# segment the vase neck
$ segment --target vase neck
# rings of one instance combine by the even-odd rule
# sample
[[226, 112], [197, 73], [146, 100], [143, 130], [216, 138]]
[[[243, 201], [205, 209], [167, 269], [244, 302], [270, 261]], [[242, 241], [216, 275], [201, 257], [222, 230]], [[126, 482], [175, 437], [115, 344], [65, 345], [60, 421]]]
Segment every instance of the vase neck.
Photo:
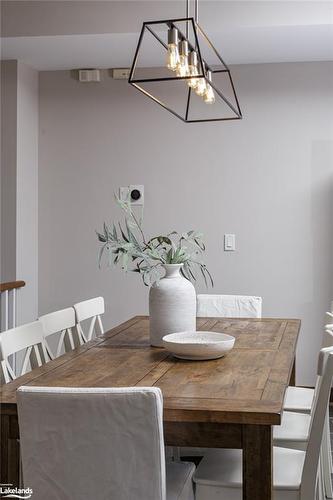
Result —
[[165, 274], [164, 278], [171, 278], [180, 277], [180, 270], [183, 266], [183, 264], [163, 264], [163, 266], [165, 270]]

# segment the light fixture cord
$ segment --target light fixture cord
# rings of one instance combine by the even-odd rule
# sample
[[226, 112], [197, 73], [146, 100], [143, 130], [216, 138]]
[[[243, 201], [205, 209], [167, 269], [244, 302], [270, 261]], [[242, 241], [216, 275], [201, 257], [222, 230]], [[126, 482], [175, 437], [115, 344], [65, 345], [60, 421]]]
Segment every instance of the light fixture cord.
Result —
[[[194, 18], [196, 23], [198, 23], [199, 7], [199, 0], [194, 0]], [[189, 18], [190, 16], [190, 0], [186, 0], [186, 18]], [[188, 31], [188, 26], [187, 29]], [[188, 33], [187, 34], [188, 36]]]
[[[194, 0], [194, 19], [196, 24], [198, 24], [199, 8], [199, 0]], [[186, 18], [188, 19], [190, 16], [190, 0], [186, 0]], [[189, 21], [187, 21], [186, 24], [186, 37], [188, 40], [189, 36]]]
[[[189, 18], [190, 12], [190, 0], [186, 0], [186, 18]], [[186, 24], [186, 37], [188, 40], [189, 34], [189, 21], [187, 21]]]

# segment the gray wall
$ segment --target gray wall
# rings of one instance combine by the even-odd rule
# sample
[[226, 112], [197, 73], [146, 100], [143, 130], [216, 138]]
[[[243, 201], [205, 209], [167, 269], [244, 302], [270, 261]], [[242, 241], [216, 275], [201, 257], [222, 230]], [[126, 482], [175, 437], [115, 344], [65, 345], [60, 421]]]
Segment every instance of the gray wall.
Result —
[[16, 248], [16, 173], [17, 151], [17, 61], [2, 61], [1, 64], [1, 246], [1, 281], [4, 282], [14, 280], [16, 275], [16, 253], [12, 250]]
[[[233, 73], [244, 115], [244, 121], [207, 124], [184, 124], [130, 87], [125, 81], [112, 81], [105, 72], [102, 84], [81, 84], [67, 72], [44, 72], [40, 74], [39, 210], [39, 313], [45, 313], [99, 294], [105, 297], [107, 310], [105, 322], [107, 328], [136, 314], [147, 312], [147, 292], [136, 273], [124, 275], [120, 269], [99, 270], [97, 266], [97, 244], [94, 232], [106, 221], [117, 220], [120, 215], [112, 196], [118, 187], [134, 183], [145, 184], [145, 230], [149, 236], [173, 230], [184, 231], [194, 228], [204, 232], [207, 246], [206, 261], [215, 279], [215, 293], [262, 295], [264, 303], [264, 316], [301, 317], [303, 324], [298, 350], [297, 375], [298, 383], [309, 385], [314, 382], [315, 354], [320, 347], [325, 313], [333, 296], [332, 282], [333, 212], [333, 120], [333, 63], [298, 63], [293, 64], [234, 66]], [[237, 252], [223, 253], [223, 233], [236, 233]], [[201, 283], [197, 291], [205, 291]]]
[[18, 293], [17, 306], [17, 323], [21, 324], [36, 319], [38, 312], [38, 72], [17, 61], [6, 61], [1, 63], [1, 119], [2, 123], [1, 134], [1, 246], [1, 281], [25, 280], [26, 286]]
[[19, 293], [18, 312], [18, 322], [23, 323], [37, 319], [38, 313], [38, 100], [38, 72], [19, 62], [18, 69], [17, 129], [17, 213], [16, 256], [17, 260], [16, 269], [16, 278], [26, 280], [26, 287]]

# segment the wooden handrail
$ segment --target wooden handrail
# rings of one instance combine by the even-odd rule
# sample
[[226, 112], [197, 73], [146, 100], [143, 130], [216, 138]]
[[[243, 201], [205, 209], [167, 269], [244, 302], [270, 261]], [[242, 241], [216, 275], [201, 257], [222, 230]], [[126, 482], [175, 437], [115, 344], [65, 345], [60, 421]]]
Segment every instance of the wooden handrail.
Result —
[[0, 283], [0, 292], [8, 291], [19, 288], [24, 287], [26, 283], [24, 282], [26, 281], [19, 280], [21, 281], [16, 281], [10, 282]]

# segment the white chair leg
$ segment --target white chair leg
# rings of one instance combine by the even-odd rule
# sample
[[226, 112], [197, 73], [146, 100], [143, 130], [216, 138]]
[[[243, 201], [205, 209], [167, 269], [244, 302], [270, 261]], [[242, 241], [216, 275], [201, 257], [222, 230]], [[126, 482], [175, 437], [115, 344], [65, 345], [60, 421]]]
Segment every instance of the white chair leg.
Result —
[[329, 418], [329, 414], [327, 411], [323, 436], [321, 451], [321, 465], [324, 487], [325, 497], [331, 499], [333, 498], [332, 478], [331, 473], [332, 475], [332, 463], [331, 446], [330, 439]]
[[325, 500], [324, 481], [322, 471], [322, 459], [321, 455], [319, 459], [318, 472], [317, 490], [316, 493], [316, 500]]

